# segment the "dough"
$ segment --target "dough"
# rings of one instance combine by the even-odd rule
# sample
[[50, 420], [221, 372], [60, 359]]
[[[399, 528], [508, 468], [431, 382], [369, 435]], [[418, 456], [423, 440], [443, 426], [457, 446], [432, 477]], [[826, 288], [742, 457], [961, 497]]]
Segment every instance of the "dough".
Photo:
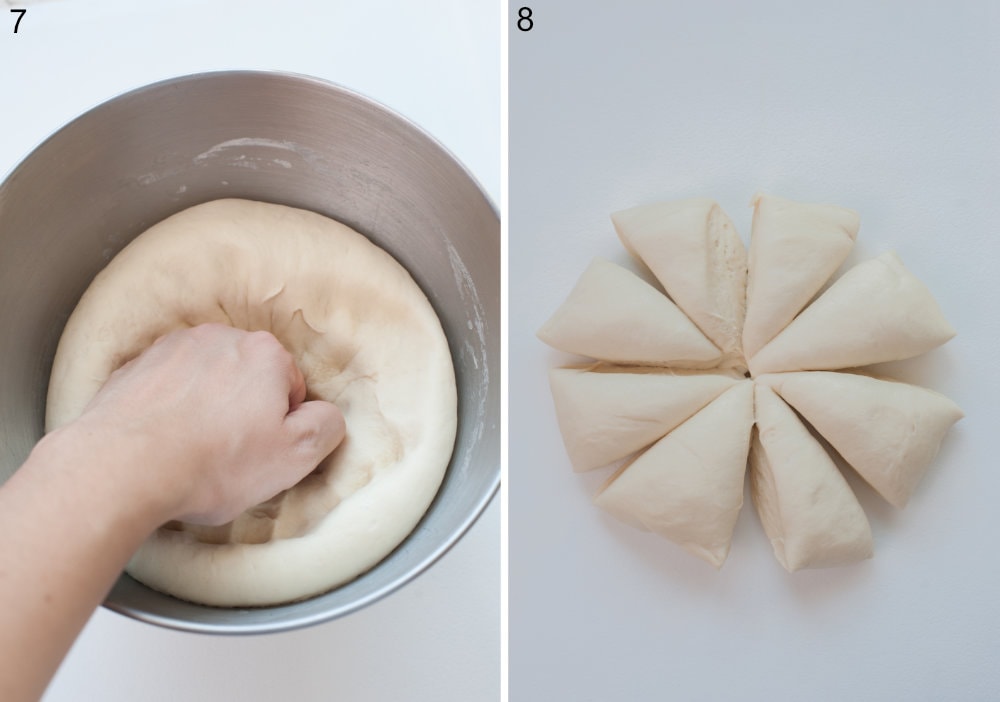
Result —
[[826, 372], [800, 372], [761, 376], [756, 380], [771, 387], [806, 419], [879, 494], [896, 507], [903, 508], [938, 451], [945, 434], [964, 414], [950, 399], [935, 392], [901, 382], [878, 379], [859, 374]]
[[609, 372], [605, 369], [583, 370], [564, 368], [550, 371], [550, 382], [558, 420], [567, 451], [576, 470], [585, 471], [605, 466], [655, 442], [708, 404], [737, 381], [733, 378], [716, 373], [642, 371], [638, 369], [620, 372]]
[[[856, 266], [816, 297], [850, 252], [860, 226], [856, 212], [835, 206], [798, 203], [767, 195], [756, 195], [749, 259], [729, 219], [712, 200], [701, 199], [646, 205], [612, 214], [613, 225], [627, 250], [654, 273], [672, 300], [607, 262], [593, 265], [539, 336], [556, 348], [589, 355], [602, 363], [587, 369], [555, 369], [550, 377], [558, 422], [573, 467], [580, 472], [627, 459], [595, 496], [595, 503], [629, 524], [664, 536], [719, 567], [725, 558], [742, 496], [749, 426], [758, 426], [750, 453], [752, 494], [779, 561], [789, 570], [851, 563], [871, 556], [871, 534], [865, 515], [830, 455], [788, 405], [792, 405], [886, 500], [902, 508], [932, 460], [947, 430], [963, 415], [953, 402], [929, 390], [840, 370], [916, 356], [945, 342], [955, 334], [929, 292], [891, 252]], [[659, 349], [692, 342], [691, 330], [675, 317], [685, 313], [719, 352], [712, 366], [683, 371]], [[643, 357], [643, 368], [608, 365], [635, 362], [644, 343], [657, 350]], [[694, 355], [672, 353], [693, 366]]]
[[789, 572], [805, 568], [838, 566], [870, 558], [872, 554], [872, 536], [867, 518], [848, 484], [826, 452], [786, 404], [767, 386], [758, 384], [755, 389], [756, 433], [750, 454], [751, 472], [751, 495], [778, 560]]
[[747, 286], [747, 309], [742, 339], [744, 356], [751, 357], [789, 323], [798, 314], [829, 279], [850, 253], [858, 233], [859, 217], [854, 211], [835, 206], [798, 203], [771, 195], [758, 194], [753, 201], [754, 211], [749, 256], [749, 270]]
[[753, 375], [785, 371], [843, 369], [908, 358], [922, 354], [946, 342], [955, 335], [930, 292], [902, 263], [896, 254], [887, 252], [874, 259], [859, 264], [847, 272], [748, 362]]
[[628, 524], [660, 534], [720, 568], [728, 554], [735, 524], [743, 502], [744, 482], [753, 416], [753, 383], [740, 381], [612, 476], [593, 499], [596, 504]]
[[208, 322], [273, 333], [295, 358], [306, 380], [309, 396], [335, 402], [345, 415], [348, 436], [338, 449], [298, 485], [222, 527], [198, 527], [173, 523], [155, 532], [128, 564], [128, 573], [149, 586], [187, 600], [221, 607], [270, 605], [314, 596], [352, 579], [374, 566], [409, 534], [434, 498], [450, 459], [456, 433], [456, 386], [449, 348], [438, 318], [420, 288], [391, 256], [348, 227], [314, 213], [278, 205], [240, 200], [220, 200], [190, 208], [150, 228], [119, 253], [91, 284], [68, 321], [58, 347], [49, 388], [46, 424], [48, 431], [75, 419], [111, 373], [167, 332]]
[[656, 364], [693, 368], [707, 368], [716, 365], [721, 357], [719, 351], [672, 301], [630, 271], [602, 259], [595, 259], [582, 275], [567, 299], [537, 334], [547, 344], [562, 351], [628, 364]]
[[625, 248], [649, 267], [674, 301], [721, 351], [726, 358], [742, 359], [740, 343], [745, 312], [747, 269], [746, 250], [728, 216], [710, 199], [701, 198], [647, 205], [611, 214], [613, 224]]

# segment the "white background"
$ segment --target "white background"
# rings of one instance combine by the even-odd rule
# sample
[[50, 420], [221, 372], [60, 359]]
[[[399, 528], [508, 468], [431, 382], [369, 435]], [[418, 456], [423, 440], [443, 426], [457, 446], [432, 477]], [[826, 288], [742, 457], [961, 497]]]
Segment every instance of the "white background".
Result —
[[[500, 189], [500, 11], [497, 3], [451, 0], [336, 2], [189, 1], [55, 0], [30, 3], [17, 35], [12, 34], [14, 18], [0, 2], [0, 173], [9, 170], [41, 140], [87, 109], [123, 91], [167, 77], [215, 69], [281, 69], [318, 76], [360, 91], [404, 114], [437, 137], [469, 167], [497, 203]], [[354, 615], [306, 630], [260, 637], [226, 638], [182, 634], [138, 623], [102, 609], [97, 611], [46, 694], [46, 702], [90, 700], [241, 700], [462, 701], [497, 700], [499, 693], [499, 507], [497, 498], [459, 544], [428, 572], [390, 597]]]
[[[714, 700], [1000, 700], [1000, 582], [997, 443], [1000, 395], [996, 370], [1000, 197], [1000, 5], [983, 2], [748, 2], [592, 3], [531, 1], [535, 28], [510, 36], [510, 503], [510, 689], [512, 701]], [[892, 248], [936, 296], [959, 336], [942, 349], [890, 368], [896, 377], [932, 387], [954, 398], [968, 414], [948, 435], [940, 455], [905, 511], [895, 511], [855, 480], [852, 484], [873, 525], [875, 560], [847, 568], [786, 574], [774, 558], [748, 498], [739, 520], [730, 558], [719, 572], [667, 541], [625, 526], [591, 505], [589, 499], [608, 473], [574, 474], [561, 444], [547, 382], [547, 369], [573, 359], [547, 348], [533, 336], [595, 255], [628, 263], [608, 218], [610, 212], [653, 201], [696, 196], [715, 197], [747, 237], [751, 197], [758, 189], [798, 200], [842, 204], [860, 212], [862, 225], [853, 263]]]

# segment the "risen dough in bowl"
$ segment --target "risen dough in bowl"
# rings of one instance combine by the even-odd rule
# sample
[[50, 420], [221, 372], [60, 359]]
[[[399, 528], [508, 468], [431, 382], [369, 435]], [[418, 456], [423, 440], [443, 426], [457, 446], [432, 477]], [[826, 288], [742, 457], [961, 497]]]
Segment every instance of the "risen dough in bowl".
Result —
[[209, 322], [272, 332], [293, 355], [306, 380], [309, 396], [335, 402], [345, 415], [348, 435], [342, 445], [298, 485], [220, 528], [171, 523], [155, 532], [128, 564], [128, 573], [149, 586], [187, 600], [218, 606], [261, 606], [302, 599], [328, 590], [372, 568], [410, 533], [434, 498], [448, 464], [455, 440], [457, 402], [454, 372], [447, 341], [433, 308], [407, 272], [390, 255], [347, 226], [311, 212], [246, 200], [220, 200], [190, 208], [150, 228], [119, 253], [91, 284], [66, 325], [55, 358], [48, 395], [46, 429], [52, 430], [76, 418], [111, 373], [167, 332]]

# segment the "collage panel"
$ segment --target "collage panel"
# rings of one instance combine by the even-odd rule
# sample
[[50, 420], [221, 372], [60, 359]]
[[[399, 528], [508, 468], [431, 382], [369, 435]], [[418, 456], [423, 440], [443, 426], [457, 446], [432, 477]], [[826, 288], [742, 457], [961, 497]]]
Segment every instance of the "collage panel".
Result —
[[994, 116], [1000, 107], [996, 11], [980, 2], [941, 6], [901, 3], [620, 3], [612, 7], [541, 0], [530, 4], [532, 26], [509, 34], [509, 678], [510, 700], [990, 699], [995, 690], [997, 566], [987, 554], [994, 537], [990, 503], [998, 486], [988, 427], [997, 416], [991, 360], [995, 329], [984, 301], [994, 296], [1000, 147]]
[[0, 4], [0, 60], [8, 77], [0, 103], [0, 578], [0, 701], [85, 700], [497, 700], [501, 681], [500, 461], [501, 457], [501, 44], [498, 2], [248, 2], [12, 0]]

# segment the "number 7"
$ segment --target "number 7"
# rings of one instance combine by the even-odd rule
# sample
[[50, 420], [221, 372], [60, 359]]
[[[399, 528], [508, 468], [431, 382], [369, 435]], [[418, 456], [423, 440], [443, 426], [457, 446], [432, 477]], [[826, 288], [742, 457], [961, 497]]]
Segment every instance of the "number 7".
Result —
[[11, 9], [10, 12], [13, 13], [18, 13], [19, 15], [15, 23], [13, 32], [18, 34], [18, 29], [21, 21], [24, 17], [26, 13], [26, 9]]

